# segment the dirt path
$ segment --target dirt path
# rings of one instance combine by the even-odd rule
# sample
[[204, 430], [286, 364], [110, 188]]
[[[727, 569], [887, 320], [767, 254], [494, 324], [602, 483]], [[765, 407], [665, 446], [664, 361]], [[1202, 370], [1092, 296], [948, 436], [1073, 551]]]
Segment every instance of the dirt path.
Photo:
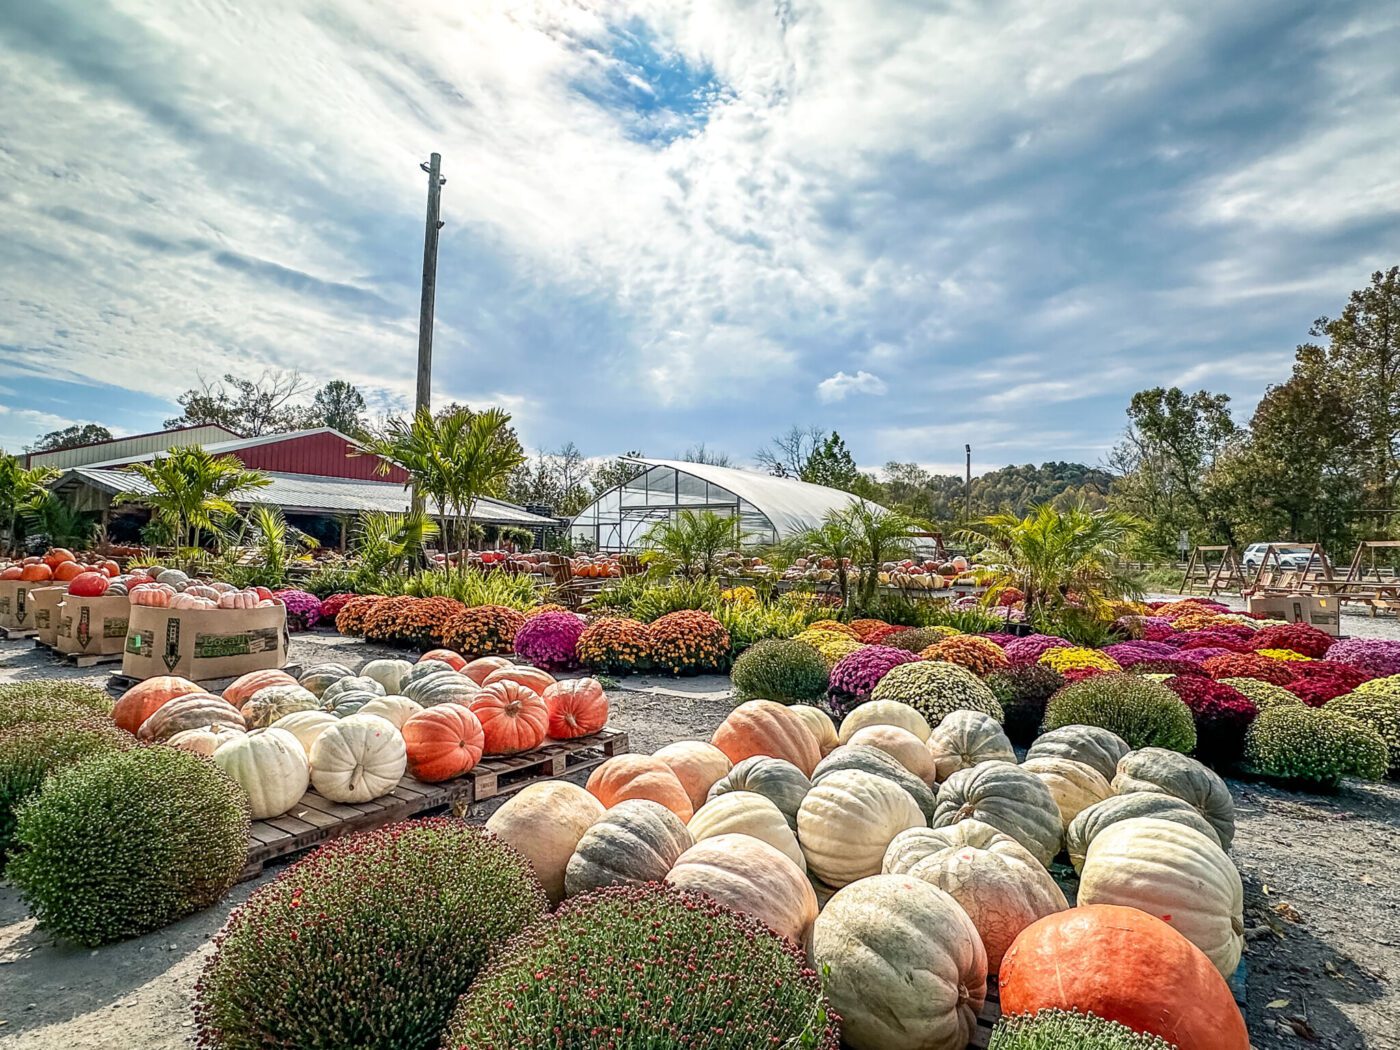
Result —
[[[1247, 1020], [1256, 1050], [1400, 1050], [1400, 885], [1400, 785], [1351, 785], [1333, 796], [1295, 794], [1260, 785], [1231, 782], [1239, 812], [1233, 853], [1246, 882], [1246, 924], [1250, 928]], [[120, 1047], [172, 1050], [190, 1045], [192, 991], [212, 937], [235, 904], [281, 869], [273, 867], [258, 880], [242, 884], [220, 905], [151, 935], [91, 952], [60, 945], [33, 925], [12, 887], [0, 883], [0, 1047], [30, 1050], [103, 1050]], [[630, 733], [632, 750], [647, 753], [678, 738], [706, 739], [731, 708], [726, 678], [630, 679], [610, 694], [614, 724]], [[355, 661], [399, 653], [330, 635], [298, 638], [290, 658], [307, 664], [343, 656]], [[0, 644], [0, 681], [55, 675], [53, 663], [18, 643]], [[475, 806], [470, 819], [483, 821], [494, 805]], [[106, 669], [68, 672], [101, 681]]]

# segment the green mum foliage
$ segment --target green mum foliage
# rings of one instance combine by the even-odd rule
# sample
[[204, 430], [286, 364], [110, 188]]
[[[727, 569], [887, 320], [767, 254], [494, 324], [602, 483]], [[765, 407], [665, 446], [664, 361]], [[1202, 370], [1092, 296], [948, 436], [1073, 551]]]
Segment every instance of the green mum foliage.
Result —
[[1390, 755], [1383, 738], [1357, 720], [1332, 710], [1330, 704], [1325, 708], [1282, 706], [1263, 711], [1246, 733], [1243, 766], [1257, 775], [1289, 782], [1308, 782], [1328, 787], [1336, 786], [1347, 775], [1376, 781], [1386, 775]]
[[1369, 692], [1357, 691], [1337, 697], [1326, 704], [1324, 710], [1352, 718], [1375, 733], [1386, 743], [1389, 755], [1388, 766], [1391, 777], [1400, 774], [1400, 691], [1382, 692], [1377, 691]]
[[1296, 694], [1281, 686], [1257, 678], [1231, 677], [1220, 680], [1225, 684], [1234, 688], [1255, 703], [1261, 712], [1273, 707], [1286, 706], [1303, 706], [1303, 700]]
[[528, 860], [490, 832], [447, 817], [401, 823], [333, 842], [290, 867], [235, 911], [218, 937], [195, 994], [199, 1046], [224, 1050], [327, 1050], [352, 1047], [391, 1050], [434, 1050], [458, 998], [467, 990], [492, 951], [546, 912], [548, 900]]
[[1066, 683], [1064, 677], [1051, 668], [1036, 664], [1009, 667], [991, 674], [984, 681], [1004, 709], [1006, 734], [1016, 745], [1029, 746], [1039, 733], [1049, 699]]
[[113, 706], [113, 700], [102, 690], [88, 683], [58, 679], [43, 679], [25, 682], [0, 685], [0, 730], [28, 722], [50, 722], [67, 721], [109, 714]]
[[825, 695], [829, 682], [828, 669], [823, 659], [811, 645], [791, 640], [770, 639], [759, 642], [743, 652], [734, 663], [731, 674], [738, 700], [767, 699], [786, 704], [807, 704], [819, 700]]
[[654, 883], [635, 887], [615, 887], [577, 897], [512, 941], [461, 1001], [443, 1039], [444, 1050], [541, 1050], [565, 1047], [580, 1050], [648, 1050], [659, 1047], [703, 1047], [707, 1050], [753, 1050], [758, 1047], [809, 1047], [813, 1050], [835, 1050], [839, 1042], [816, 975], [808, 968], [802, 951], [753, 919], [725, 907], [707, 897]]
[[1123, 674], [1102, 674], [1068, 685], [1052, 698], [1047, 707], [1044, 728], [1048, 731], [1070, 725], [1092, 725], [1111, 730], [1135, 749], [1157, 747], [1189, 754], [1196, 746], [1196, 731], [1191, 712], [1178, 696], [1164, 685], [1143, 676]]
[[1036, 1014], [1005, 1017], [998, 1021], [988, 1044], [988, 1050], [1176, 1050], [1175, 1046], [1154, 1035], [1137, 1032], [1121, 1024], [1090, 1015], [1054, 1010], [1043, 1010]]
[[952, 711], [964, 709], [978, 711], [1003, 723], [1005, 714], [995, 695], [981, 679], [961, 666], [940, 661], [921, 661], [895, 667], [880, 680], [871, 693], [871, 700], [896, 700], [915, 707], [935, 727]]
[[98, 755], [51, 776], [37, 795], [20, 808], [15, 839], [17, 850], [5, 871], [42, 924], [65, 938], [89, 947], [153, 931], [219, 900], [234, 883], [245, 864], [250, 820], [246, 798], [235, 782], [209, 760], [190, 752], [164, 746], [143, 746], [129, 750]]

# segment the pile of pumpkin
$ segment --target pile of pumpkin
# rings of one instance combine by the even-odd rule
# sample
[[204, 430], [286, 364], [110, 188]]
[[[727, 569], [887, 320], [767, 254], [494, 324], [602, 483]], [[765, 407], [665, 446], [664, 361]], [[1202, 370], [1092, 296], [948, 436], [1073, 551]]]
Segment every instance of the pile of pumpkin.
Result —
[[[707, 742], [682, 741], [648, 755], [618, 756], [597, 767], [584, 789], [561, 781], [530, 786], [506, 802], [486, 825], [530, 858], [552, 902], [614, 885], [666, 881], [754, 916], [806, 950], [842, 1023], [843, 1044], [853, 1050], [964, 1050], [994, 977], [1006, 1016], [1072, 1010], [1159, 1037], [1182, 1050], [1248, 1050], [1248, 1035], [1225, 978], [1237, 968], [1243, 945], [1241, 878], [1226, 853], [1234, 832], [1232, 797], [1218, 776], [1192, 758], [1152, 747], [1134, 751], [1113, 733], [1093, 726], [1066, 726], [1038, 738], [1021, 763], [997, 721], [978, 711], [956, 710], [933, 727], [911, 706], [890, 700], [862, 704], [837, 727], [817, 708], [756, 700], [738, 706]], [[1063, 849], [1079, 874], [1075, 908], [1048, 869]]]
[[89, 573], [97, 574], [104, 578], [120, 577], [121, 569], [115, 561], [104, 559], [96, 559], [90, 563], [81, 562], [72, 550], [64, 548], [52, 548], [43, 555], [27, 557], [16, 563], [6, 565], [0, 569], [0, 580], [15, 580], [41, 584], [66, 583], [81, 575]]
[[443, 782], [465, 774], [485, 756], [514, 754], [538, 747], [548, 738], [568, 739], [598, 732], [606, 725], [609, 705], [600, 683], [590, 678], [557, 681], [547, 673], [493, 656], [468, 662], [452, 651], [439, 650], [426, 653], [416, 665], [403, 660], [372, 660], [356, 671], [342, 664], [318, 664], [296, 678], [281, 670], [253, 671], [237, 679], [216, 696], [187, 679], [165, 676], [145, 680], [124, 693], [112, 711], [116, 724], [143, 741], [167, 744], [208, 756], [237, 782], [248, 798], [253, 819], [273, 818], [293, 808], [310, 788], [335, 803], [363, 803], [390, 793], [407, 773], [424, 782]]

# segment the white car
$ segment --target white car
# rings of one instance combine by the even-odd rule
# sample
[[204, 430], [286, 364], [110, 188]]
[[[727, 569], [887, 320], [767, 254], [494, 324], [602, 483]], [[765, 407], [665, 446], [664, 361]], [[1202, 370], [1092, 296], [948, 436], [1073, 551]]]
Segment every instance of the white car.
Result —
[[[1286, 570], [1303, 570], [1307, 568], [1312, 556], [1312, 548], [1296, 546], [1275, 546], [1279, 566]], [[1253, 570], [1260, 566], [1271, 543], [1255, 543], [1246, 548], [1242, 557], [1242, 564], [1245, 568]]]

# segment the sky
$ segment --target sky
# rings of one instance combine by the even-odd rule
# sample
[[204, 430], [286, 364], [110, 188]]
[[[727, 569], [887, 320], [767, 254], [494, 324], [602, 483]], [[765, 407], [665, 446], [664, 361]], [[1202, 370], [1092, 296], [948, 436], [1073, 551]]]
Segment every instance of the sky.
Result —
[[1160, 383], [1229, 392], [1242, 418], [1269, 384], [1286, 378], [1294, 346], [1373, 272], [1400, 260], [1400, 6], [1386, 0], [1126, 3], [1106, 0], [536, 0], [379, 0], [0, 0], [0, 446], [14, 449], [69, 422], [99, 421], [119, 433], [157, 429], [198, 377], [284, 368], [357, 383], [377, 413], [401, 410], [413, 397], [427, 154], [441, 152], [444, 175], [433, 398], [507, 407], [527, 447], [549, 449], [572, 439], [590, 457], [636, 450], [665, 458], [701, 442], [746, 463], [768, 438], [796, 423], [838, 429], [864, 467], [899, 459], [960, 472], [963, 442], [973, 443], [975, 469], [1061, 458], [1099, 464], [1122, 430], [1131, 393]]

